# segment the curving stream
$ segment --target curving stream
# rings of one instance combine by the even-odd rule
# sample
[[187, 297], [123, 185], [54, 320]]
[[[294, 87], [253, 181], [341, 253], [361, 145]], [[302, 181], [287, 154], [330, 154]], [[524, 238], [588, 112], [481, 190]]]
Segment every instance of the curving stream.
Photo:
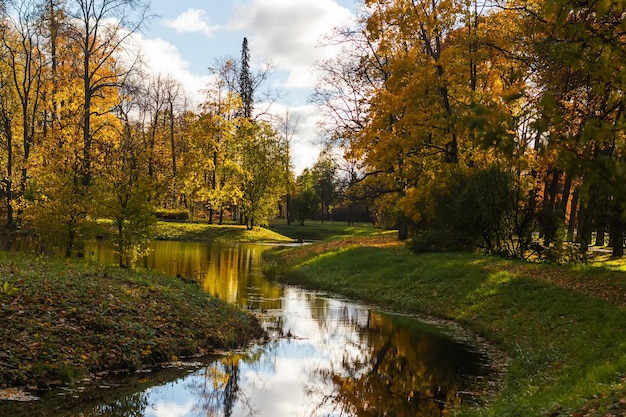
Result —
[[[99, 380], [96, 384], [74, 391], [55, 391], [32, 403], [0, 403], [0, 416], [142, 416], [149, 417], [228, 416], [441, 416], [449, 408], [462, 403], [479, 403], [481, 392], [487, 384], [489, 370], [486, 357], [464, 340], [472, 338], [442, 325], [429, 324], [414, 318], [387, 313], [332, 296], [270, 281], [262, 275], [262, 254], [269, 246], [245, 244], [229, 245], [158, 241], [153, 243], [153, 253], [143, 260], [143, 266], [159, 270], [170, 275], [196, 278], [207, 292], [252, 311], [258, 315], [271, 337], [270, 341], [239, 352], [227, 352], [213, 360], [194, 364], [176, 364], [164, 370]], [[93, 260], [110, 261], [114, 255], [103, 241], [88, 251]]]

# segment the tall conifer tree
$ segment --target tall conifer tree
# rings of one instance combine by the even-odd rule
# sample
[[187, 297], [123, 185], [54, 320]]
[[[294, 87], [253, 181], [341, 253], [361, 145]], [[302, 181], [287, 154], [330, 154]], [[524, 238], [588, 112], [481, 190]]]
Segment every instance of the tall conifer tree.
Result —
[[253, 111], [253, 83], [250, 71], [250, 54], [248, 46], [248, 41], [246, 37], [244, 37], [242, 45], [241, 56], [241, 68], [239, 78], [239, 91], [242, 101], [242, 116], [247, 119], [251, 120]]

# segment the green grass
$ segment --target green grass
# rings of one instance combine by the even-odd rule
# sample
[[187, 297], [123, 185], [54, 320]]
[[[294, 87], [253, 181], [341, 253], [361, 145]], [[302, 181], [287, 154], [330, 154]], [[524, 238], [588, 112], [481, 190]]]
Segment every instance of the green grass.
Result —
[[305, 241], [317, 241], [349, 236], [370, 236], [385, 233], [383, 230], [376, 228], [370, 223], [356, 223], [350, 226], [345, 222], [324, 222], [313, 220], [307, 220], [303, 226], [299, 225], [296, 221], [289, 225], [287, 225], [284, 220], [272, 222], [268, 228], [282, 235], [287, 236], [293, 239]]
[[254, 318], [230, 305], [209, 296], [195, 284], [143, 270], [129, 270], [16, 253], [0, 252], [0, 370], [0, 386], [38, 385], [43, 386], [71, 381], [85, 374], [106, 370], [126, 369], [130, 370], [172, 360], [182, 356], [209, 353], [213, 350], [239, 346], [263, 333]]
[[584, 267], [560, 267], [532, 264], [464, 253], [414, 255], [402, 246], [388, 242], [352, 238], [284, 250], [276, 254], [277, 262], [290, 265], [283, 273], [283, 281], [328, 290], [407, 313], [424, 313], [461, 322], [500, 346], [510, 357], [510, 365], [496, 398], [481, 410], [462, 409], [462, 415], [501, 416], [549, 416], [592, 415], [590, 410], [599, 415], [626, 415], [626, 309], [623, 296], [626, 285], [626, 276], [616, 264], [604, 266], [597, 264]]
[[157, 225], [155, 239], [166, 240], [197, 241], [253, 243], [264, 242], [292, 242], [293, 240], [274, 231], [261, 227], [256, 227], [251, 230], [247, 230], [246, 226], [230, 224], [228, 225], [218, 225], [203, 223], [188, 223], [166, 222], [160, 221]]

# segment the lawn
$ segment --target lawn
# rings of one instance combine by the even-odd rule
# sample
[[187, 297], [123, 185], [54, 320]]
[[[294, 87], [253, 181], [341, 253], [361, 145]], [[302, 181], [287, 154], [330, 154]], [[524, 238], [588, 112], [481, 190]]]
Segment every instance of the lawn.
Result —
[[494, 399], [481, 409], [463, 409], [461, 415], [500, 416], [626, 416], [626, 278], [623, 261], [602, 261], [583, 265], [559, 266], [510, 260], [469, 253], [414, 254], [390, 235], [374, 236], [351, 236], [284, 250], [270, 255], [280, 279], [287, 282], [331, 291], [406, 313], [425, 314], [453, 320], [465, 325], [499, 346], [510, 359], [503, 382]]
[[155, 238], [161, 240], [173, 240], [203, 242], [229, 242], [250, 243], [265, 242], [278, 243], [282, 242], [287, 243], [293, 241], [293, 238], [287, 237], [267, 228], [261, 227], [256, 227], [249, 231], [244, 225], [230, 224], [219, 225], [200, 222], [193, 223], [171, 222], [158, 221], [155, 233]]

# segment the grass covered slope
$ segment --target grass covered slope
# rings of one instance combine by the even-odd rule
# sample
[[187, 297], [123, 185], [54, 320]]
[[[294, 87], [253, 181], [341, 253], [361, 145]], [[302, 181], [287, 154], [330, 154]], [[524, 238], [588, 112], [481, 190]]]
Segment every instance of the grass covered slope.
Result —
[[0, 386], [34, 384], [44, 387], [48, 384], [67, 382], [91, 372], [119, 369], [133, 370], [143, 365], [151, 365], [189, 355], [243, 345], [251, 339], [262, 336], [262, 331], [255, 318], [231, 306], [207, 295], [197, 285], [147, 271], [133, 271], [50, 258], [36, 258], [31, 255], [0, 252], [0, 358]]
[[294, 222], [288, 226], [284, 221], [280, 220], [270, 224], [269, 229], [275, 232], [293, 239], [305, 241], [312, 241], [327, 240], [335, 238], [358, 236], [367, 236], [391, 233], [374, 227], [371, 223], [356, 223], [352, 225], [348, 225], [344, 222], [322, 222], [318, 220], [307, 220], [304, 226]]
[[510, 355], [511, 363], [496, 400], [481, 410], [463, 410], [463, 415], [510, 416], [564, 416], [577, 415], [626, 416], [626, 276], [618, 263], [575, 267], [560, 267], [541, 264], [532, 264], [464, 253], [414, 255], [390, 236], [341, 239], [282, 251], [276, 254], [278, 265], [290, 265], [281, 278], [286, 281], [320, 288], [408, 313], [426, 313], [461, 322], [500, 345]]
[[220, 225], [204, 223], [188, 223], [166, 222], [161, 221], [156, 224], [155, 238], [161, 240], [176, 240], [192, 242], [227, 242], [250, 243], [285, 243], [292, 242], [293, 240], [274, 231], [261, 227], [256, 227], [251, 230], [247, 230], [246, 226], [231, 224]]

